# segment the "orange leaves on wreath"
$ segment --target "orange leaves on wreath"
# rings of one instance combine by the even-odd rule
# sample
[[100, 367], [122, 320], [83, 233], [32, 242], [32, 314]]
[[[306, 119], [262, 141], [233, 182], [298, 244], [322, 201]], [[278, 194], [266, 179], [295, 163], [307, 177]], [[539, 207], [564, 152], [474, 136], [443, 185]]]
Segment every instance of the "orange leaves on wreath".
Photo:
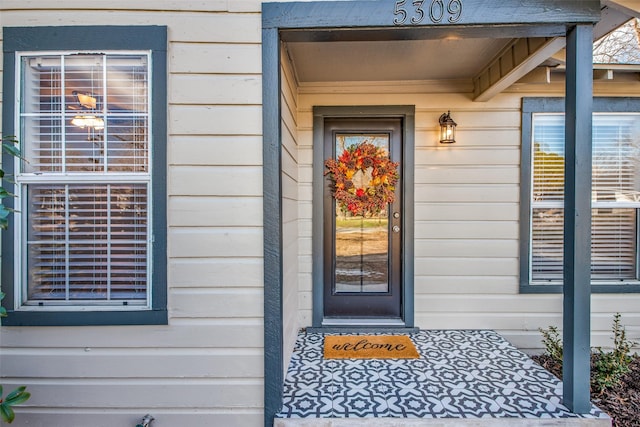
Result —
[[[340, 155], [337, 160], [329, 158], [325, 163], [326, 170], [325, 175], [329, 175], [333, 185], [333, 196], [343, 211], [348, 211], [355, 215], [374, 215], [385, 209], [389, 203], [393, 203], [395, 199], [395, 187], [399, 178], [398, 163], [391, 161], [387, 151], [365, 140], [358, 144], [347, 147]], [[362, 186], [356, 186], [353, 180], [357, 177], [360, 179]]]

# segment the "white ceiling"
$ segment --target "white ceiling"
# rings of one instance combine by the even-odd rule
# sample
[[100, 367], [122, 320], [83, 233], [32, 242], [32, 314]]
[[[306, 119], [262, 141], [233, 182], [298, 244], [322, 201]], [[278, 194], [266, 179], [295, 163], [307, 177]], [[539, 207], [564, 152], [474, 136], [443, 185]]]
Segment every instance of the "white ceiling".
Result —
[[[479, 76], [505, 49], [514, 39], [490, 37], [506, 32], [492, 29], [464, 28], [456, 30], [438, 27], [416, 34], [406, 32], [378, 34], [374, 29], [363, 35], [356, 31], [337, 34], [330, 30], [304, 33], [296, 32], [286, 33], [285, 48], [299, 83], [360, 82], [451, 80], [472, 82], [473, 78]], [[594, 27], [594, 35], [596, 39], [612, 31], [633, 16], [640, 15], [637, 4], [633, 11], [628, 4], [636, 4], [637, 0], [602, 0], [606, 6], [602, 10], [601, 21]], [[526, 66], [528, 71], [539, 65], [558, 66], [562, 62], [548, 57], [532, 57], [532, 62]], [[535, 35], [513, 33], [513, 28], [510, 37], [535, 37]], [[514, 82], [523, 76], [514, 72], [509, 78]], [[554, 53], [545, 52], [549, 57]]]
[[288, 42], [286, 47], [300, 83], [342, 81], [389, 81], [412, 80], [470, 79], [477, 74], [509, 43], [510, 39], [466, 38], [461, 39], [408, 40], [394, 41], [353, 41], [319, 42]]

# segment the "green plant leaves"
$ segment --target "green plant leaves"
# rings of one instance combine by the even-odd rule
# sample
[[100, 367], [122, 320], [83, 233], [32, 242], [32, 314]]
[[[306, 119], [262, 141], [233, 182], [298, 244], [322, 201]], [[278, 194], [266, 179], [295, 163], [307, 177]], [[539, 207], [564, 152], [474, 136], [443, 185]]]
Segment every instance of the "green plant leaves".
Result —
[[15, 417], [15, 414], [11, 407], [3, 403], [1, 404], [0, 405], [0, 416], [2, 420], [8, 423], [12, 423]]
[[597, 348], [597, 353], [594, 353], [592, 368], [592, 386], [598, 393], [603, 393], [605, 389], [617, 386], [620, 382], [623, 376], [630, 370], [629, 365], [631, 362], [630, 352], [635, 343], [627, 339], [625, 328], [621, 324], [621, 316], [619, 312], [614, 315], [614, 320], [612, 328], [614, 345], [612, 351], [608, 352], [603, 351], [601, 348]]
[[[30, 393], [26, 391], [26, 386], [20, 386], [8, 394], [5, 399], [0, 399], [0, 416], [4, 422], [10, 423], [14, 421], [15, 414], [11, 406], [17, 405], [23, 403], [31, 397]], [[2, 388], [0, 385], [0, 397], [2, 394]]]
[[2, 146], [2, 150], [7, 153], [17, 158], [21, 158], [21, 153], [18, 147], [16, 146], [18, 142], [14, 136], [6, 136], [2, 137], [2, 141], [3, 139]]
[[554, 360], [561, 364], [563, 360], [563, 345], [558, 328], [554, 326], [551, 326], [547, 329], [539, 329], [543, 336], [543, 344], [545, 348], [546, 353]]
[[[633, 359], [630, 356], [631, 350], [635, 343], [627, 339], [625, 329], [621, 322], [621, 317], [620, 313], [615, 313], [612, 329], [613, 335], [613, 347], [611, 351], [605, 351], [601, 348], [592, 349], [591, 360], [591, 375], [590, 382], [592, 391], [601, 394], [608, 388], [619, 386], [623, 375], [630, 371], [629, 365]], [[539, 329], [543, 336], [542, 342], [545, 347], [545, 353], [561, 365], [563, 361], [563, 344], [557, 327], [550, 326], [548, 329]]]
[[[7, 229], [8, 225], [8, 217], [14, 210], [5, 206], [2, 202], [2, 199], [9, 197], [13, 197], [15, 196], [0, 185], [0, 229], [3, 230]], [[17, 158], [22, 158], [20, 150], [17, 146], [18, 142], [14, 136], [2, 136], [2, 151], [11, 155]], [[5, 172], [0, 167], [0, 179], [6, 180], [12, 182], [5, 177]]]
[[26, 392], [26, 386], [20, 386], [7, 395], [7, 396], [4, 400], [4, 404], [16, 405], [24, 402], [30, 398], [30, 393]]
[[[0, 418], [7, 423], [12, 423], [15, 417], [12, 406], [21, 404], [28, 400], [31, 395], [26, 390], [26, 386], [21, 386], [10, 392], [7, 396], [3, 398], [3, 388], [0, 384]], [[8, 226], [8, 217], [14, 210], [5, 206], [2, 202], [4, 198], [15, 196], [3, 187], [0, 187], [0, 229], [5, 230]], [[1, 138], [2, 140], [2, 151], [20, 159], [21, 155], [16, 138], [12, 136], [5, 136]], [[5, 308], [0, 305], [0, 317], [6, 317], [7, 313]], [[6, 179], [4, 171], [0, 168], [0, 179]], [[4, 293], [0, 291], [0, 301], [5, 297]]]

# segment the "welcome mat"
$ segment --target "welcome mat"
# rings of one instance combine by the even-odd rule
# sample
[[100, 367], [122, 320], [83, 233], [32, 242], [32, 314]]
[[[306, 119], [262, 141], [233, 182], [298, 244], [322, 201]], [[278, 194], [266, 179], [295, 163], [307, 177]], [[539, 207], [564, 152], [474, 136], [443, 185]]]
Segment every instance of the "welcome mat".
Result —
[[373, 359], [386, 359], [390, 358], [405, 359], [411, 359], [420, 357], [415, 346], [408, 336], [404, 335], [325, 335], [324, 340], [324, 359], [344, 359], [348, 358]]

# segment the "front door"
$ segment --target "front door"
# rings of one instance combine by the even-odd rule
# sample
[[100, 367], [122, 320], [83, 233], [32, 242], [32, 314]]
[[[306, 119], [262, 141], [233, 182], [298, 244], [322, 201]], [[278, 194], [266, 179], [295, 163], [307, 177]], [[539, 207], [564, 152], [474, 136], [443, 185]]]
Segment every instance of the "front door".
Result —
[[339, 319], [400, 319], [402, 311], [402, 274], [401, 267], [402, 229], [402, 182], [402, 120], [398, 118], [326, 118], [324, 124], [324, 159], [334, 162], [335, 170], [339, 170], [340, 178], [336, 181], [335, 174], [327, 173], [324, 189], [323, 218], [325, 226], [323, 239], [324, 253], [324, 320]]

